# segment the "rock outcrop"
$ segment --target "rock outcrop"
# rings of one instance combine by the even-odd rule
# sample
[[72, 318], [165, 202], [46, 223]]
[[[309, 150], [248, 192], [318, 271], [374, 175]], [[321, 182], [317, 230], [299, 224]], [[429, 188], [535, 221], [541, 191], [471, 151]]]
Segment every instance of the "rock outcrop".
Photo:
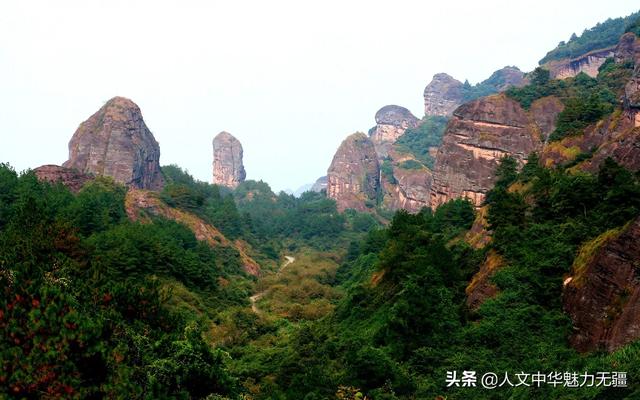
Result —
[[640, 338], [640, 271], [638, 264], [640, 257], [640, 217], [620, 230], [609, 231], [583, 246], [573, 266], [572, 276], [566, 278], [563, 298], [564, 308], [573, 321], [574, 333], [570, 339], [572, 346], [580, 351], [604, 350], [611, 351]]
[[438, 116], [450, 116], [456, 108], [462, 103], [464, 98], [463, 83], [457, 80], [445, 73], [439, 73], [433, 76], [432, 80], [425, 88], [424, 93], [425, 115]]
[[125, 208], [129, 219], [133, 221], [139, 221], [145, 223], [153, 222], [150, 216], [158, 216], [178, 222], [188, 227], [194, 234], [197, 240], [206, 242], [210, 247], [230, 247], [235, 249], [245, 272], [250, 275], [259, 276], [261, 269], [260, 265], [248, 254], [248, 244], [241, 240], [232, 242], [225, 237], [218, 229], [204, 221], [194, 214], [176, 208], [170, 207], [161, 201], [157, 193], [144, 190], [132, 189], [127, 192], [125, 203]]
[[467, 83], [464, 84], [445, 73], [436, 74], [424, 90], [425, 115], [434, 116], [450, 116], [463, 102], [472, 100], [484, 95], [501, 92], [513, 86], [524, 86], [527, 82], [524, 73], [514, 66], [506, 66], [492, 73], [490, 77], [477, 85], [472, 86]]
[[592, 51], [578, 57], [570, 59], [554, 60], [542, 65], [542, 67], [549, 70], [551, 78], [556, 79], [564, 79], [576, 76], [581, 72], [583, 72], [592, 77], [597, 76], [599, 67], [606, 61], [606, 59], [614, 56], [615, 47], [607, 47], [609, 48], [600, 49]]
[[115, 97], [107, 102], [104, 106], [79, 126], [69, 143], [69, 160], [64, 163], [63, 167], [75, 169], [83, 173], [98, 175], [110, 176], [116, 181], [130, 187], [154, 190], [160, 190], [164, 183], [159, 163], [160, 153], [159, 145], [145, 124], [139, 107], [131, 100], [121, 97]]
[[327, 190], [328, 178], [327, 176], [323, 176], [319, 178], [318, 178], [314, 184], [312, 186], [310, 190], [316, 192], [320, 192], [324, 190], [326, 191]]
[[243, 164], [243, 149], [240, 141], [228, 132], [223, 131], [216, 136], [213, 140], [213, 183], [230, 188], [235, 188], [246, 179], [246, 173]]
[[489, 85], [495, 88], [499, 92], [504, 91], [513, 86], [518, 87], [524, 86], [527, 82], [523, 72], [518, 68], [514, 66], [506, 66], [492, 73], [490, 77], [481, 83], [481, 85]]
[[391, 210], [397, 210], [402, 209], [412, 212], [418, 212], [424, 207], [430, 207], [430, 194], [433, 178], [430, 170], [411, 155], [399, 152], [395, 149], [391, 149], [386, 160], [382, 161], [380, 178], [383, 195], [382, 204], [384, 208]]
[[44, 165], [34, 169], [34, 173], [40, 181], [46, 181], [52, 183], [61, 183], [74, 193], [79, 191], [86, 183], [92, 179], [92, 176], [81, 173], [76, 170], [55, 165]]
[[379, 174], [379, 165], [375, 148], [371, 140], [363, 133], [355, 133], [346, 138], [339, 147], [328, 170], [327, 196], [336, 200], [339, 212], [351, 208], [360, 211], [364, 211], [375, 206], [380, 187]]
[[575, 160], [578, 155], [592, 155], [584, 161], [577, 164], [574, 168], [596, 173], [603, 161], [610, 157], [620, 164], [631, 170], [636, 171], [640, 169], [640, 118], [640, 40], [632, 33], [627, 33], [621, 37], [620, 41], [615, 50], [614, 59], [618, 62], [631, 62], [636, 64], [631, 76], [624, 88], [624, 92], [622, 96], [622, 107], [602, 120], [586, 128], [583, 134], [570, 136], [548, 144], [542, 153], [541, 159], [545, 166], [559, 165]]
[[554, 96], [537, 100], [532, 106], [530, 111], [524, 110], [519, 103], [503, 94], [499, 94], [479, 99], [463, 105], [456, 110], [445, 132], [442, 145], [437, 153], [434, 171], [434, 180], [431, 193], [431, 206], [436, 207], [451, 199], [458, 198], [469, 198], [478, 208], [482, 203], [487, 192], [495, 182], [494, 171], [503, 156], [512, 156], [522, 164], [532, 151], [541, 149], [543, 141], [554, 128], [552, 122], [562, 109], [562, 105]]
[[379, 159], [386, 157], [392, 145], [398, 138], [404, 134], [407, 129], [414, 128], [418, 125], [419, 121], [409, 110], [403, 107], [395, 105], [388, 105], [381, 108], [375, 115], [376, 126], [370, 135], [372, 141], [375, 147]]

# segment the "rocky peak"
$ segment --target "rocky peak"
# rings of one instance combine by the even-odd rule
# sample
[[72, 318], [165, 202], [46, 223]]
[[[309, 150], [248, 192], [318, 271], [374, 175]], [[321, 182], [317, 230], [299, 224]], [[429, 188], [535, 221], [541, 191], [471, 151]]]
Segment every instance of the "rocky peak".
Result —
[[363, 133], [355, 133], [346, 138], [339, 147], [328, 170], [327, 179], [327, 196], [336, 200], [339, 211], [351, 208], [362, 211], [374, 206], [376, 202], [379, 190], [379, 165], [375, 148], [372, 141]]
[[634, 61], [639, 58], [640, 54], [640, 41], [635, 34], [631, 32], [626, 32], [620, 39], [614, 51], [614, 56], [615, 62], [619, 63], [626, 61]]
[[486, 80], [482, 82], [482, 84], [491, 85], [498, 91], [503, 91], [513, 86], [519, 87], [525, 85], [526, 81], [524, 77], [524, 73], [518, 68], [514, 66], [506, 66], [496, 71]]
[[319, 178], [318, 178], [314, 184], [312, 186], [310, 190], [314, 192], [320, 192], [327, 189], [328, 178], [327, 176], [323, 176]]
[[243, 149], [240, 141], [228, 132], [223, 131], [216, 136], [213, 140], [213, 183], [231, 188], [235, 188], [246, 179], [246, 173], [243, 164]]
[[445, 73], [438, 73], [433, 76], [432, 80], [425, 88], [424, 93], [425, 115], [447, 116], [451, 115], [456, 108], [462, 103], [464, 94], [463, 88], [464, 84]]
[[147, 127], [144, 121], [139, 107], [132, 101], [123, 97], [115, 97], [110, 100], [94, 114], [80, 125], [69, 143], [69, 160], [62, 165], [67, 168], [71, 168], [83, 173], [108, 176], [112, 177], [115, 181], [131, 187], [155, 190], [160, 190], [164, 183], [159, 164], [160, 152], [159, 144]]
[[403, 107], [395, 105], [388, 105], [381, 108], [375, 115], [376, 127], [371, 133], [371, 139], [375, 147], [379, 158], [384, 158], [387, 154], [392, 144], [409, 128], [414, 128], [419, 124], [419, 119], [412, 114], [409, 110]]

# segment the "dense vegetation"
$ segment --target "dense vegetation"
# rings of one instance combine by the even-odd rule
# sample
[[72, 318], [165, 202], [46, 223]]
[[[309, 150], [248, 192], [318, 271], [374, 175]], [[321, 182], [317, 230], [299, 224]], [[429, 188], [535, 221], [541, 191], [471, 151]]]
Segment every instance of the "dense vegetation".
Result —
[[[63, 186], [39, 182], [31, 171], [19, 174], [6, 164], [0, 164], [0, 387], [0, 398], [87, 398], [249, 400], [286, 399], [392, 400], [397, 399], [640, 399], [640, 342], [632, 343], [611, 354], [599, 353], [578, 354], [568, 343], [573, 325], [562, 309], [562, 283], [584, 245], [621, 228], [640, 215], [640, 174], [629, 172], [608, 158], [595, 174], [572, 171], [570, 164], [551, 169], [540, 167], [536, 153], [520, 171], [514, 158], [504, 158], [496, 171], [497, 181], [483, 206], [493, 241], [481, 249], [467, 244], [467, 234], [478, 215], [467, 200], [453, 200], [435, 209], [382, 215], [391, 222], [383, 227], [378, 216], [349, 210], [338, 214], [335, 202], [320, 193], [307, 192], [297, 198], [282, 192], [276, 195], [265, 182], [246, 181], [234, 191], [198, 181], [175, 165], [162, 168], [166, 184], [159, 198], [169, 206], [183, 210], [218, 228], [229, 239], [228, 244], [211, 247], [180, 223], [149, 215], [145, 223], [129, 221], [125, 188], [104, 177], [93, 180], [75, 194]], [[565, 104], [550, 140], [575, 135], [614, 110], [633, 65], [608, 60], [595, 80], [583, 74], [561, 81], [550, 79], [548, 71], [535, 69], [526, 87], [508, 89], [507, 94], [528, 109], [535, 100], [554, 94]], [[488, 372], [627, 371], [629, 388], [504, 387], [493, 390], [446, 386], [447, 371]], [[418, 128], [408, 130], [395, 145], [417, 158], [399, 164], [399, 168], [416, 169], [434, 165], [427, 149], [440, 145], [447, 118], [427, 116]], [[627, 24], [630, 17], [605, 22], [553, 50], [546, 58], [553, 59], [598, 48], [621, 28], [637, 32], [638, 24]], [[492, 262], [495, 269], [489, 280], [497, 291], [478, 306], [467, 305], [467, 288], [483, 264]], [[261, 263], [263, 270], [260, 279], [244, 274], [238, 245]], [[464, 88], [466, 100], [493, 93], [498, 82], [490, 80]], [[389, 160], [382, 162], [381, 175], [393, 182], [393, 166]]]
[[395, 143], [399, 150], [408, 152], [414, 155], [415, 158], [431, 169], [434, 163], [434, 158], [429, 152], [429, 148], [440, 146], [444, 133], [448, 119], [447, 117], [439, 116], [425, 116], [418, 127], [407, 129], [405, 132]]
[[[481, 371], [597, 371], [626, 370], [631, 375], [640, 372], [635, 361], [640, 355], [640, 346], [632, 344], [611, 355], [580, 355], [568, 346], [571, 324], [561, 307], [562, 274], [568, 273], [581, 244], [640, 215], [640, 183], [632, 174], [608, 160], [597, 175], [575, 174], [538, 167], [534, 155], [531, 163], [519, 174], [513, 159], [506, 159], [498, 171], [499, 179], [487, 202], [494, 240], [488, 248], [479, 251], [471, 248], [459, 237], [473, 222], [474, 212], [469, 203], [459, 200], [445, 204], [432, 213], [428, 209], [414, 215], [398, 211], [387, 229], [371, 231], [367, 238], [351, 247], [343, 264], [337, 272], [336, 279], [345, 294], [333, 313], [318, 322], [303, 324], [281, 336], [271, 337], [271, 346], [262, 349], [255, 341], [250, 356], [241, 357], [245, 382], [250, 382], [256, 399], [291, 398], [319, 399], [332, 398], [336, 392], [366, 395], [374, 399], [434, 398], [440, 394], [449, 399], [468, 399], [472, 389], [474, 399], [513, 398], [549, 399], [632, 398], [640, 393], [640, 384], [631, 381], [628, 389], [602, 387], [574, 389], [543, 387], [500, 388], [495, 391], [464, 388], [445, 389], [446, 371], [470, 369]], [[500, 291], [496, 297], [485, 301], [477, 310], [467, 309], [464, 290], [480, 263], [490, 251], [505, 259], [504, 266], [491, 278]], [[270, 371], [261, 377], [259, 371]]]
[[599, 120], [613, 111], [618, 104], [618, 99], [624, 89], [624, 85], [631, 76], [633, 68], [632, 63], [623, 63], [617, 64], [611, 58], [600, 67], [598, 78], [592, 78], [582, 72], [573, 78], [560, 80], [550, 79], [548, 70], [538, 68], [531, 73], [531, 84], [521, 88], [510, 88], [505, 92], [508, 96], [518, 101], [524, 108], [528, 109], [534, 101], [547, 96], [557, 96], [566, 106], [557, 118], [555, 131], [550, 135], [550, 140], [559, 140], [565, 137], [582, 133], [585, 127]]
[[3, 334], [0, 340], [0, 397], [31, 398], [176, 398], [203, 397], [210, 394], [236, 396], [238, 388], [226, 367], [227, 357], [222, 351], [213, 349], [202, 338], [202, 327], [196, 315], [173, 311], [163, 305], [168, 292], [164, 292], [164, 281], [175, 282], [200, 295], [212, 310], [246, 302], [246, 293], [220, 287], [217, 281], [239, 271], [239, 261], [222, 249], [213, 249], [196, 241], [191, 230], [172, 222], [160, 220], [144, 225], [127, 221], [124, 207], [124, 188], [104, 178], [90, 183], [75, 197], [64, 187], [39, 183], [31, 172], [18, 176], [9, 166], [1, 165], [0, 172], [0, 328]]
[[[335, 201], [328, 198], [322, 193], [308, 191], [297, 197], [281, 192], [277, 195], [272, 192], [268, 184], [254, 181], [245, 181], [235, 190], [234, 195], [240, 212], [247, 216], [251, 220], [252, 232], [260, 241], [267, 243], [275, 249], [279, 251], [283, 249], [282, 243], [286, 243], [289, 249], [293, 250], [301, 245], [306, 245], [322, 250], [332, 248], [338, 243], [348, 239], [352, 232], [360, 232], [378, 223], [370, 214], [365, 214], [352, 212], [343, 214], [337, 212]], [[288, 241], [292, 238], [296, 239], [292, 242]]]
[[626, 31], [630, 30], [636, 23], [640, 16], [640, 12], [636, 12], [626, 17], [622, 17], [613, 19], [607, 19], [606, 21], [586, 30], [579, 36], [574, 33], [571, 37], [568, 42], [561, 41], [556, 48], [547, 53], [545, 57], [541, 59], [539, 63], [543, 64], [550, 61], [566, 58], [573, 58], [584, 54], [590, 51], [604, 48], [610, 46], [615, 45], [622, 34]]

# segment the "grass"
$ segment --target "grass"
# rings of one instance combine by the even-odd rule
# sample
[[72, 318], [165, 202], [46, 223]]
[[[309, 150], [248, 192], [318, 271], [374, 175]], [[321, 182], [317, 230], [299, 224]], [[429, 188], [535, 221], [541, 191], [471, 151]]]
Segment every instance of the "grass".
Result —
[[574, 261], [572, 268], [573, 273], [572, 282], [575, 285], [579, 287], [585, 283], [587, 268], [589, 264], [593, 261], [599, 249], [600, 249], [610, 241], [615, 239], [622, 231], [625, 227], [619, 227], [607, 231], [582, 245], [578, 252], [578, 254]]

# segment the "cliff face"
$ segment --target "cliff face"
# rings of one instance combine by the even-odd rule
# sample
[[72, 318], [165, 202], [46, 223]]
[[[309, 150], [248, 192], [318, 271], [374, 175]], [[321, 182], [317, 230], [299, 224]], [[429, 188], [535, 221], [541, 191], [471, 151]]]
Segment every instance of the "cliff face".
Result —
[[590, 158], [578, 164], [575, 168], [595, 173], [606, 158], [611, 157], [618, 163], [634, 171], [640, 169], [640, 109], [640, 40], [632, 33], [626, 33], [621, 39], [615, 51], [614, 58], [618, 63], [628, 61], [636, 64], [632, 75], [626, 84], [622, 98], [623, 107], [597, 123], [586, 128], [582, 135], [571, 136], [547, 145], [541, 155], [542, 162], [547, 166], [557, 165], [571, 161], [579, 154], [593, 153]]
[[440, 73], [433, 76], [432, 80], [425, 88], [424, 93], [425, 115], [444, 116], [449, 116], [463, 102], [463, 83], [457, 80], [445, 73]]
[[115, 97], [107, 102], [102, 108], [81, 124], [74, 134], [69, 144], [69, 160], [64, 163], [63, 167], [75, 169], [83, 173], [110, 176], [116, 181], [134, 188], [143, 188], [153, 190], [160, 190], [164, 183], [159, 164], [160, 152], [159, 145], [145, 124], [139, 107], [130, 100], [122, 97]]
[[572, 346], [580, 351], [603, 350], [612, 351], [640, 337], [640, 271], [637, 265], [640, 258], [640, 217], [619, 232], [610, 231], [584, 246], [573, 267], [573, 275], [565, 280], [565, 284], [563, 301], [565, 310], [571, 317], [575, 332], [570, 339]]
[[419, 121], [407, 108], [394, 105], [387, 105], [379, 110], [375, 115], [376, 125], [375, 130], [371, 132], [370, 136], [379, 158], [384, 158], [388, 153], [393, 143], [409, 128], [414, 128], [418, 125]]
[[328, 181], [327, 188], [327, 196], [336, 200], [339, 212], [351, 208], [361, 211], [364, 211], [376, 204], [379, 188], [379, 166], [375, 148], [371, 140], [364, 133], [355, 133], [345, 139], [338, 149], [328, 170], [327, 177]]
[[607, 58], [614, 56], [614, 47], [610, 47], [603, 49], [595, 50], [581, 56], [571, 59], [557, 60], [551, 61], [543, 65], [542, 67], [550, 71], [551, 78], [556, 79], [563, 79], [576, 76], [581, 72], [583, 72], [592, 77], [597, 76], [599, 67], [605, 62]]
[[399, 152], [392, 148], [389, 152], [388, 157], [383, 163], [381, 168], [382, 172], [380, 177], [383, 196], [382, 204], [386, 209], [393, 210], [403, 209], [412, 212], [418, 212], [424, 207], [430, 207], [430, 193], [433, 180], [431, 171], [410, 155]]
[[55, 165], [44, 165], [33, 170], [38, 179], [42, 181], [46, 181], [52, 183], [61, 183], [73, 192], [78, 192], [84, 185], [93, 178], [91, 176], [81, 173], [73, 169], [63, 167]]
[[223, 131], [216, 136], [213, 140], [213, 183], [231, 188], [235, 188], [246, 179], [246, 173], [243, 164], [243, 151], [241, 143], [231, 134]]
[[431, 205], [435, 207], [451, 199], [458, 198], [468, 198], [479, 208], [487, 192], [495, 182], [494, 171], [503, 156], [512, 156], [522, 164], [530, 152], [540, 149], [545, 138], [553, 129], [553, 121], [562, 108], [560, 102], [552, 97], [540, 99], [531, 107], [531, 111], [527, 112], [514, 100], [501, 94], [479, 99], [463, 105], [456, 110], [445, 132], [442, 145], [437, 153], [434, 171], [434, 181], [431, 193]]

